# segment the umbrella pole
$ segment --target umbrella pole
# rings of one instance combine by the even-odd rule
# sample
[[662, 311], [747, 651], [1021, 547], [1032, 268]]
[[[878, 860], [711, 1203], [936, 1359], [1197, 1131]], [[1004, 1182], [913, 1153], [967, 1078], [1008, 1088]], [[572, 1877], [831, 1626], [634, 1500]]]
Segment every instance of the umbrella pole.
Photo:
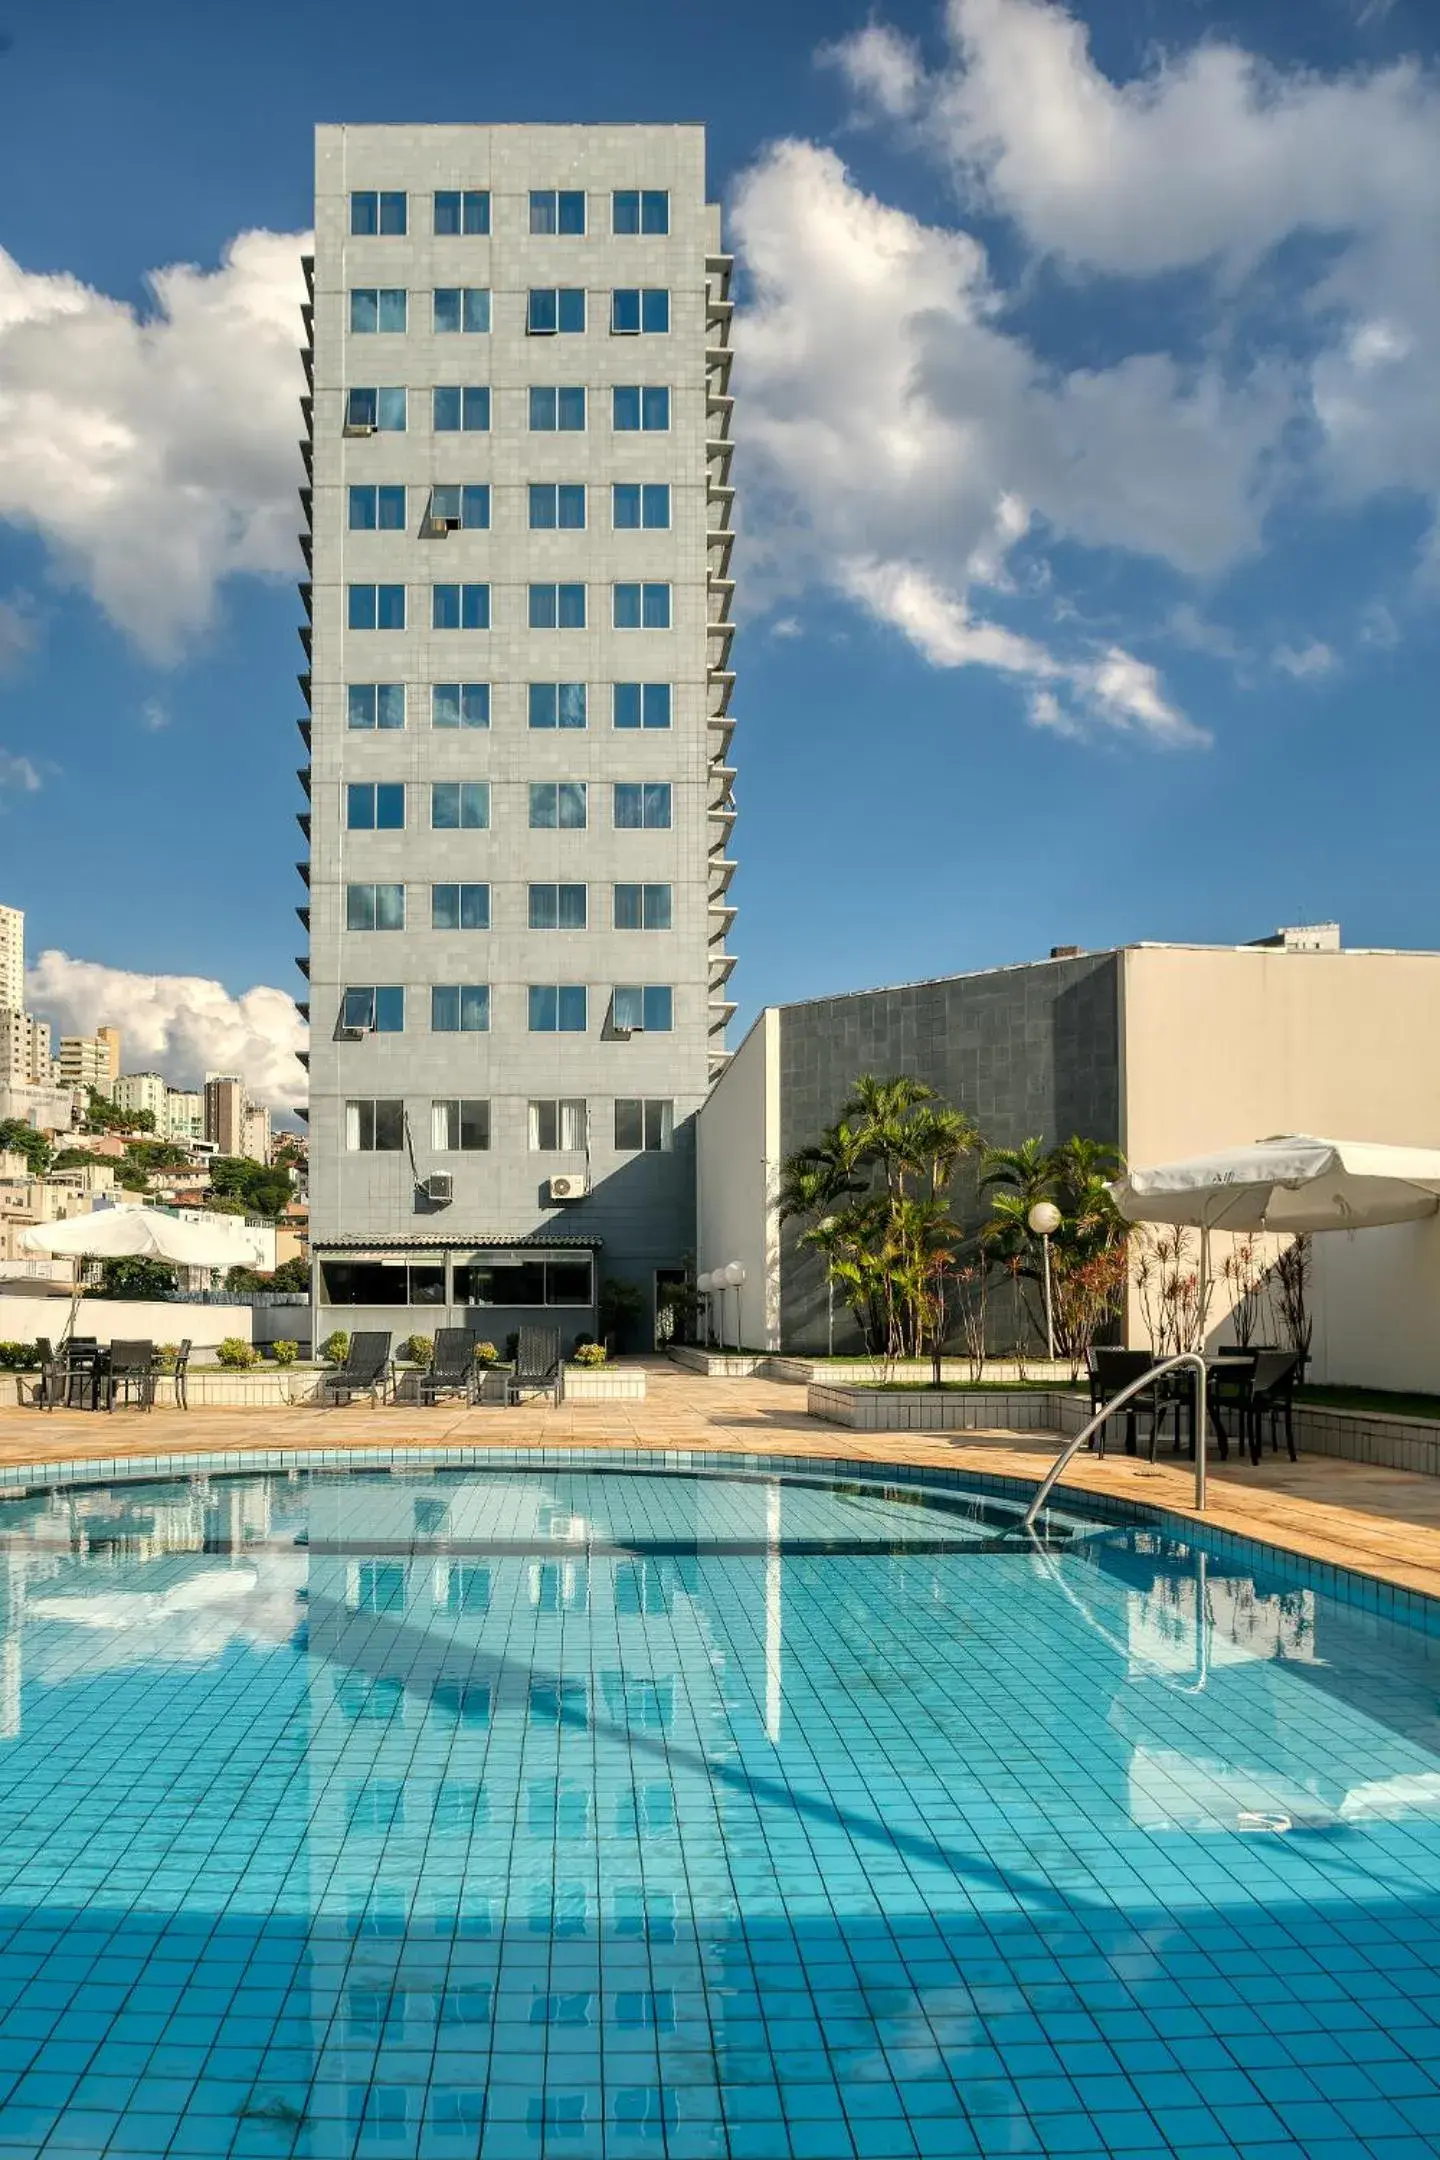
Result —
[[1200, 1256], [1198, 1284], [1197, 1328], [1198, 1332], [1196, 1347], [1203, 1355], [1205, 1349], [1210, 1270], [1210, 1232], [1208, 1222], [1202, 1222], [1201, 1229]]

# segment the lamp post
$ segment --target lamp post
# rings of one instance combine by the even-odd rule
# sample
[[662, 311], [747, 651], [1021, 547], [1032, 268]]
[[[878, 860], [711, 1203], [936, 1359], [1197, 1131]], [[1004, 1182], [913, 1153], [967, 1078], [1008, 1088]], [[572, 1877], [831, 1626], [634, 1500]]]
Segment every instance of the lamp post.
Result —
[[714, 1279], [709, 1271], [696, 1275], [696, 1291], [705, 1298], [705, 1313], [704, 1332], [707, 1346], [713, 1335], [713, 1316], [710, 1301]]
[[[722, 1272], [723, 1285], [734, 1289], [736, 1293], [735, 1314], [736, 1350], [740, 1350], [740, 1289], [746, 1279], [746, 1271], [743, 1265], [737, 1261], [731, 1261]], [[722, 1348], [723, 1346], [723, 1306], [722, 1308]]]
[[[834, 1284], [830, 1269], [828, 1253], [825, 1260], [826, 1270], [827, 1311], [827, 1357], [832, 1360], [834, 1356]], [[822, 1232], [828, 1232], [833, 1229], [836, 1219], [833, 1215], [828, 1215], [822, 1219], [819, 1227]]]
[[1048, 1358], [1053, 1363], [1055, 1357], [1050, 1254], [1050, 1237], [1060, 1227], [1062, 1220], [1061, 1212], [1053, 1202], [1041, 1199], [1030, 1208], [1027, 1218], [1029, 1227], [1042, 1241], [1044, 1291]]

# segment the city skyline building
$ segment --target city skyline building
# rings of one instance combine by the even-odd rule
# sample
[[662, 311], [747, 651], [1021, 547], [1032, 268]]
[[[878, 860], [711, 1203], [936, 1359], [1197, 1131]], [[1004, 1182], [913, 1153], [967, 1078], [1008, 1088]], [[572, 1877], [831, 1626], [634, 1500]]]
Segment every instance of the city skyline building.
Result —
[[725, 1054], [729, 930], [731, 545], [730, 264], [704, 184], [704, 131], [697, 126], [330, 126], [317, 130], [315, 256], [307, 265], [306, 611], [307, 897], [312, 1232], [319, 1304], [345, 1326], [471, 1324], [500, 1337], [529, 1320], [594, 1333], [602, 1274], [633, 1285], [648, 1316], [694, 1248], [694, 1117]]

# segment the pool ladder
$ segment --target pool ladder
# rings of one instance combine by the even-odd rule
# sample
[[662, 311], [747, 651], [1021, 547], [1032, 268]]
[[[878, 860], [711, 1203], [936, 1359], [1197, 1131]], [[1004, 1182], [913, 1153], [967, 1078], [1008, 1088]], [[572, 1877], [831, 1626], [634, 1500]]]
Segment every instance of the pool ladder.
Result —
[[1188, 1366], [1195, 1375], [1195, 1510], [1203, 1513], [1206, 1506], [1206, 1391], [1207, 1369], [1203, 1354], [1189, 1350], [1160, 1361], [1108, 1401], [1066, 1445], [1042, 1481], [1017, 1527], [1030, 1533], [1054, 1487], [1080, 1448], [1090, 1441], [1112, 1415], [1123, 1408], [1165, 1374]]

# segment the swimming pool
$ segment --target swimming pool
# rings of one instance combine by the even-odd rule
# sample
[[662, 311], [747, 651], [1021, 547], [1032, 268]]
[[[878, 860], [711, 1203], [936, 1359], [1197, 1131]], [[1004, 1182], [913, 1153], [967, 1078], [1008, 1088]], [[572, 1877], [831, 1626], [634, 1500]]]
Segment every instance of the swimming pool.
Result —
[[1299, 1565], [1268, 1576], [1246, 1557], [1065, 1509], [1042, 1548], [1007, 1537], [1005, 1502], [948, 1488], [725, 1468], [651, 1473], [596, 1465], [241, 1476], [40, 1492], [0, 1504], [0, 2156], [353, 2155], [798, 2160], [1034, 2153], [1405, 2160], [1440, 2147], [1440, 1634], [1316, 1591]]

